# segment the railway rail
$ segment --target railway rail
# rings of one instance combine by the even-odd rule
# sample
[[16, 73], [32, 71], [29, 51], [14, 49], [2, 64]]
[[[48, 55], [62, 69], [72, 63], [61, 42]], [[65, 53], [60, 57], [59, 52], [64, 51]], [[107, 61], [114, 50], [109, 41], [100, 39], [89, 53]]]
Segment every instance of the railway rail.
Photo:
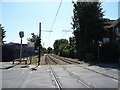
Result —
[[[46, 62], [49, 66], [50, 72], [56, 85], [59, 90], [63, 90], [63, 89], [62, 85], [57, 77], [56, 73], [54, 72], [50, 64], [49, 58], [50, 57], [46, 56]], [[55, 61], [51, 59], [52, 61], [56, 63]]]
[[[76, 79], [76, 80], [87, 88], [89, 88], [91, 90], [96, 90], [93, 88], [95, 87], [87, 83], [83, 80], [77, 75], [76, 75], [68, 70], [67, 68], [61, 65], [61, 67], [69, 73], [69, 75]], [[48, 56], [47, 61], [50, 61], [48, 59], [52, 59], [50, 60], [55, 61], [54, 59], [49, 56]]]
[[[51, 65], [50, 64], [58, 64], [58, 62], [52, 59], [51, 58], [49, 55], [46, 57], [46, 60], [45, 60], [47, 64]], [[51, 60], [49, 61], [49, 60]], [[50, 58], [50, 59], [49, 58]]]
[[78, 61], [74, 61], [61, 57], [55, 55], [51, 55], [52, 57], [57, 58], [67, 63], [72, 64], [82, 64]]
[[[111, 78], [115, 80], [116, 80], [120, 81], [120, 80], [118, 80], [118, 78], [108, 75], [98, 71], [91, 69], [88, 68], [80, 65], [79, 66], [85, 69], [93, 72], [104, 76], [107, 77]], [[81, 64], [79, 62], [73, 61], [70, 60], [65, 58], [65, 61], [63, 57], [61, 57], [54, 55], [50, 55], [49, 57], [53, 58], [57, 58], [57, 59], [67, 62], [65, 63], [74, 64], [72, 63]]]

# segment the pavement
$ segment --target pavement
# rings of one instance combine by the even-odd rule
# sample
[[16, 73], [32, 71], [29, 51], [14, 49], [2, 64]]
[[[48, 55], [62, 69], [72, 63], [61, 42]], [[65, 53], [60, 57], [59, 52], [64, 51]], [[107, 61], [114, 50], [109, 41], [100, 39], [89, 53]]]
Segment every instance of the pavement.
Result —
[[[37, 67], [36, 65], [27, 65], [29, 66], [23, 65], [14, 65], [13, 67], [7, 68], [5, 68], [11, 66], [12, 62], [6, 62], [4, 63], [0, 63], [0, 70], [2, 73], [2, 78], [0, 78], [2, 82], [2, 88], [57, 88], [57, 86], [56, 86], [52, 76], [50, 72], [50, 69], [48, 65], [41, 65]], [[116, 88], [120, 87], [118, 84], [119, 81], [113, 78], [108, 77], [97, 73], [86, 69], [81, 67], [80, 66], [80, 65], [51, 65], [52, 69], [53, 69], [57, 76], [57, 77], [62, 85], [63, 88], [86, 88], [83, 84], [79, 82], [79, 80], [71, 75], [68, 71], [79, 77], [80, 77], [80, 79], [89, 84], [93, 86], [95, 87], [93, 88]], [[111, 68], [107, 69], [102, 67], [103, 68], [96, 66], [90, 66], [86, 64], [81, 65], [90, 69], [103, 73], [107, 75], [109, 75], [118, 79], [118, 70], [113, 68]], [[64, 69], [65, 68], [67, 69]]]

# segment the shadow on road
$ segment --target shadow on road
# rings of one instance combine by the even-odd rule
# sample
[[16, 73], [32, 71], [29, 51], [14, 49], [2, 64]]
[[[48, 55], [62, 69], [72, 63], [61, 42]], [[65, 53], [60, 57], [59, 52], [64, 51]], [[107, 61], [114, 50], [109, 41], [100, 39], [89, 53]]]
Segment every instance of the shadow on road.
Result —
[[27, 65], [23, 66], [20, 67], [22, 68], [29, 68], [29, 66]]
[[38, 69], [34, 68], [31, 68], [31, 71], [36, 71]]
[[108, 69], [118, 69], [116, 70], [120, 69], [120, 67], [119, 63], [102, 63], [90, 62], [86, 62], [90, 65], [88, 66], [96, 66]]
[[12, 68], [20, 64], [21, 63], [16, 63], [18, 64], [14, 64], [10, 66], [8, 66], [2, 69], [6, 69], [4, 70]]
[[31, 71], [36, 71], [38, 69], [35, 69], [39, 66], [38, 65], [33, 68], [31, 68]]

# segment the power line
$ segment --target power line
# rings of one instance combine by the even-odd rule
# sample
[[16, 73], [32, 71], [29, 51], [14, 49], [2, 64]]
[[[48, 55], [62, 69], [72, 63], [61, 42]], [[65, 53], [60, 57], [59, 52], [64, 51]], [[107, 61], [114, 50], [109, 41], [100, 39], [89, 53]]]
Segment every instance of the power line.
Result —
[[58, 8], [56, 15], [53, 22], [50, 30], [52, 30], [57, 17], [58, 13], [62, 3], [62, 0], [61, 1]]
[[72, 32], [70, 29], [68, 30], [63, 30], [61, 31], [66, 32], [61, 36], [63, 37], [65, 37], [63, 36], [69, 32]]
[[67, 30], [61, 30], [64, 32], [71, 32], [73, 31]]
[[48, 41], [49, 43], [50, 35], [50, 34], [52, 30], [54, 25], [59, 12], [62, 2], [62, 0], [61, 1], [59, 5], [58, 9], [53, 22], [51, 27], [50, 30], [48, 37]]
[[46, 30], [41, 30], [44, 32], [52, 32], [54, 31]]

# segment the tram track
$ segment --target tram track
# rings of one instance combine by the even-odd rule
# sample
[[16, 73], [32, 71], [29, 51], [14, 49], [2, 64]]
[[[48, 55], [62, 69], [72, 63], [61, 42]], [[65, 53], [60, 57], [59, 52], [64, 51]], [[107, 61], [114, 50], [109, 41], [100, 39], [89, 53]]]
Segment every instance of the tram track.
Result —
[[[83, 80], [77, 75], [76, 75], [68, 70], [67, 68], [61, 65], [60, 65], [63, 69], [69, 73], [69, 75], [75, 79], [80, 83], [85, 86], [85, 87], [90, 89], [91, 90], [95, 90], [94, 86], [92, 86], [92, 85], [87, 83]], [[48, 58], [53, 60], [55, 59], [52, 58]]]
[[[112, 79], [119, 81], [120, 81], [120, 80], [118, 80], [118, 78], [108, 75], [98, 71], [91, 69], [88, 68], [80, 65], [78, 63], [79, 62], [68, 60], [68, 63], [72, 64], [73, 63], [77, 63], [79, 65], [79, 67], [81, 67], [92, 72], [99, 74]], [[63, 60], [64, 58], [63, 57], [55, 56], [51, 55], [51, 57], [53, 57], [63, 61], [67, 62], [67, 59]], [[70, 62], [71, 62], [71, 63], [70, 63]]]
[[101, 72], [99, 72], [95, 70], [87, 68], [83, 66], [79, 65], [81, 67], [85, 69], [93, 72], [104, 76], [107, 77], [112, 78], [112, 79], [120, 81], [120, 80], [119, 80], [115, 77], [105, 74]]
[[67, 63], [72, 64], [81, 64], [81, 63], [77, 61], [73, 61], [65, 58], [54, 55], [50, 55], [53, 57], [61, 60]]
[[[46, 57], [46, 62], [49, 66], [49, 69], [54, 81], [56, 85], [59, 90], [63, 90], [62, 84], [61, 84], [59, 79], [58, 78], [56, 74], [53, 70], [50, 64], [49, 57], [47, 56], [46, 55], [47, 59]], [[52, 60], [52, 61], [56, 62], [53, 60]]]

